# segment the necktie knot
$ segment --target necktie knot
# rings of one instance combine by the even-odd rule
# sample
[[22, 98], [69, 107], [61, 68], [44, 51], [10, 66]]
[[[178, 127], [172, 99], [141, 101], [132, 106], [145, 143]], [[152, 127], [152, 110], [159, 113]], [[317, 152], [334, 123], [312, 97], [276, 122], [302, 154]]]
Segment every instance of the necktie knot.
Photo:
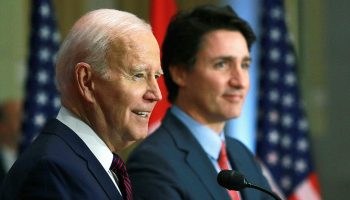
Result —
[[110, 170], [117, 174], [117, 175], [120, 174], [127, 174], [127, 171], [125, 163], [123, 161], [118, 155], [113, 153], [113, 158], [111, 166], [110, 165]]
[[118, 178], [119, 182], [119, 185], [118, 185], [120, 189], [124, 200], [132, 200], [132, 193], [131, 182], [128, 175], [125, 163], [123, 161], [118, 155], [113, 153], [113, 158], [112, 163], [110, 167], [110, 170], [114, 172]]
[[225, 170], [229, 169], [228, 162], [229, 162], [227, 157], [226, 146], [224, 142], [222, 142], [221, 148], [218, 160], [218, 163], [221, 170], [227, 169]]

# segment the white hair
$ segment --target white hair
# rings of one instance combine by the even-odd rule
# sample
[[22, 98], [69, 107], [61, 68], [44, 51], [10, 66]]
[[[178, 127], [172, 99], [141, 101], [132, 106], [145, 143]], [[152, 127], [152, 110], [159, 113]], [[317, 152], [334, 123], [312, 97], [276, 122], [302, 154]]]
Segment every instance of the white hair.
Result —
[[112, 9], [99, 9], [87, 13], [76, 22], [68, 34], [65, 40], [62, 44], [57, 56], [56, 71], [56, 77], [59, 90], [63, 89], [65, 85], [71, 81], [71, 75], [76, 64], [80, 62], [85, 62], [92, 66], [93, 70], [104, 78], [108, 71], [108, 65], [106, 57], [107, 52], [112, 41], [117, 41], [118, 38], [122, 39], [130, 33], [144, 31], [151, 31], [150, 25], [136, 16], [130, 13]]

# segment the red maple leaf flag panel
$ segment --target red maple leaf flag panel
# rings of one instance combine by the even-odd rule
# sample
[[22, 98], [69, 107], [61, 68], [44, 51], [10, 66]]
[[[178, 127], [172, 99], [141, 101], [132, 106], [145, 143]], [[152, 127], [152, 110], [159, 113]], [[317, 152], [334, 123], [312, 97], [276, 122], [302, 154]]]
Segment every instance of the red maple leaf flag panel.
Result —
[[[150, 19], [153, 32], [158, 42], [160, 47], [161, 47], [165, 36], [166, 30], [171, 18], [176, 12], [177, 8], [175, 0], [151, 0], [150, 13]], [[161, 77], [158, 81], [159, 86], [162, 93], [163, 99], [157, 103], [152, 113], [149, 124], [149, 132], [153, 132], [160, 124], [161, 121], [165, 114], [166, 110], [171, 104], [167, 101], [167, 89], [166, 89], [163, 77]]]

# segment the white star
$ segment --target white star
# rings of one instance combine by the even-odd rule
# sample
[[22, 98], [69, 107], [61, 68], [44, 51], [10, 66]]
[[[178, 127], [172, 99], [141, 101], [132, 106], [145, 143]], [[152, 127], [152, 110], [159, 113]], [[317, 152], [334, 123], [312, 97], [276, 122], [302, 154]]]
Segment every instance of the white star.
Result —
[[304, 131], [306, 131], [308, 128], [308, 123], [305, 118], [304, 118], [300, 120], [298, 124], [298, 126], [299, 130]]
[[292, 117], [289, 115], [287, 114], [283, 116], [282, 119], [282, 123], [284, 127], [290, 127], [292, 125], [293, 121]]
[[304, 173], [306, 171], [307, 167], [307, 166], [304, 160], [303, 159], [299, 159], [301, 160], [296, 161], [295, 166], [295, 170], [300, 173]]
[[276, 165], [278, 161], [279, 157], [278, 159], [278, 154], [275, 152], [273, 151], [267, 154], [267, 159], [268, 163], [272, 165]]
[[290, 94], [288, 94], [284, 96], [283, 95], [282, 102], [284, 106], [289, 107], [293, 104], [294, 100], [293, 96]]
[[278, 7], [274, 7], [276, 8], [272, 9], [271, 13], [271, 17], [277, 20], [278, 19], [280, 19], [282, 15], [282, 12], [280, 8]]
[[270, 101], [275, 103], [278, 102], [279, 98], [279, 93], [274, 89], [272, 89], [269, 93], [269, 99]]
[[269, 121], [272, 123], [277, 123], [279, 120], [279, 116], [277, 112], [275, 111], [270, 111], [269, 114]]
[[294, 66], [295, 62], [295, 57], [292, 53], [288, 53], [288, 55], [287, 53], [285, 58], [286, 60], [286, 64], [289, 66]]
[[284, 189], [289, 190], [291, 186], [291, 180], [289, 176], [286, 176], [281, 179], [281, 184]]
[[40, 38], [45, 40], [49, 38], [50, 33], [50, 29], [46, 26], [44, 26], [40, 28]]
[[58, 30], [55, 30], [52, 36], [52, 38], [54, 42], [54, 43], [59, 44], [60, 40], [60, 34], [56, 31]]
[[269, 56], [271, 60], [277, 62], [280, 58], [280, 53], [278, 49], [275, 48], [273, 49], [269, 52]]
[[269, 79], [273, 82], [277, 82], [279, 78], [279, 73], [275, 70], [271, 70], [269, 73]]
[[283, 167], [285, 167], [287, 169], [291, 168], [292, 164], [292, 160], [290, 156], [287, 155], [282, 158], [282, 163]]
[[48, 99], [46, 93], [43, 92], [39, 92], [37, 95], [36, 102], [37, 100], [37, 103], [41, 105], [45, 105], [46, 104]]
[[37, 77], [37, 81], [42, 84], [43, 84], [47, 83], [48, 79], [48, 75], [46, 71], [44, 70], [42, 70], [38, 72]]
[[53, 104], [55, 108], [59, 108], [61, 104], [60, 99], [59, 97], [55, 96], [53, 100]]
[[49, 6], [46, 4], [42, 4], [40, 8], [40, 14], [44, 17], [45, 17], [49, 16], [50, 10]]
[[279, 139], [279, 136], [277, 131], [275, 130], [273, 130], [269, 132], [268, 137], [269, 142], [273, 144], [277, 144]]
[[39, 54], [39, 58], [40, 60], [45, 62], [48, 61], [48, 60], [50, 56], [50, 51], [46, 48], [42, 48], [44, 49], [40, 49]]
[[304, 139], [300, 139], [299, 141], [298, 139], [297, 145], [297, 149], [302, 152], [306, 152], [306, 150], [307, 150], [309, 146], [307, 141]]
[[278, 41], [280, 38], [281, 34], [279, 29], [277, 28], [273, 28], [270, 32], [270, 36], [271, 40], [276, 41]]
[[45, 116], [41, 113], [37, 114], [35, 114], [34, 119], [34, 125], [36, 125], [38, 127], [42, 127], [44, 124], [46, 120]]
[[285, 83], [289, 86], [293, 86], [295, 84], [296, 80], [296, 79], [293, 73], [288, 73], [285, 78]]
[[286, 149], [290, 147], [291, 145], [291, 140], [289, 136], [288, 135], [284, 135], [282, 139], [282, 146]]

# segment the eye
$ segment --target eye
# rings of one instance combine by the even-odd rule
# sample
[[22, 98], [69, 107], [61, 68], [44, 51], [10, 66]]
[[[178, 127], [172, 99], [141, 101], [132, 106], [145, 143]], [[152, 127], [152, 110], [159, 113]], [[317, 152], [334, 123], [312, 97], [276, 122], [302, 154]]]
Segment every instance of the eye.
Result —
[[144, 73], [137, 73], [135, 74], [134, 75], [134, 79], [137, 79], [135, 80], [139, 79], [143, 79], [145, 77]]
[[214, 64], [214, 68], [219, 69], [225, 68], [228, 64], [226, 60], [220, 60], [215, 63]]
[[250, 62], [243, 62], [241, 65], [242, 69], [249, 69], [250, 65]]
[[162, 75], [163, 74], [155, 74], [155, 79], [158, 80]]

